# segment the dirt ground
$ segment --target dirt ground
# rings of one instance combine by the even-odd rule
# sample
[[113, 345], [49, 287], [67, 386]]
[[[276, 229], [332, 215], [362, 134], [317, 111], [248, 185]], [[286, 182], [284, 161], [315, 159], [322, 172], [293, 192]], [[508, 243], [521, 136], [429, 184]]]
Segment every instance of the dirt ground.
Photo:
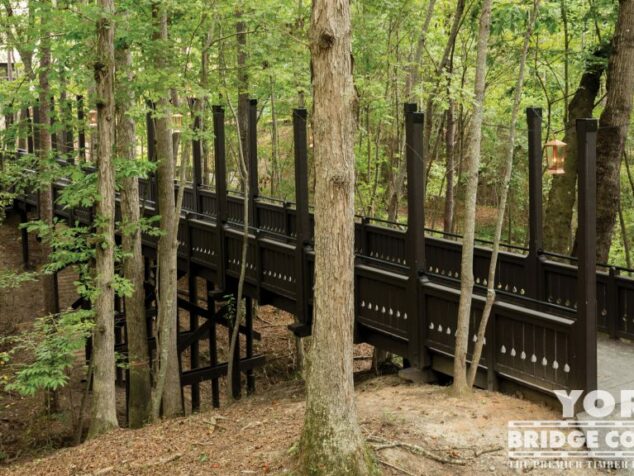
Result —
[[[0, 469], [1, 475], [102, 475], [155, 474], [186, 475], [292, 474], [294, 467], [294, 448], [300, 434], [304, 409], [303, 386], [299, 380], [279, 384], [264, 392], [217, 411], [204, 412], [185, 418], [173, 420], [139, 430], [119, 430], [75, 448], [63, 449], [45, 458]], [[506, 426], [509, 420], [528, 418], [557, 418], [553, 411], [541, 406], [499, 394], [477, 391], [472, 398], [461, 400], [450, 397], [444, 387], [407, 384], [394, 375], [365, 380], [357, 385], [357, 403], [362, 429], [370, 441], [402, 442], [417, 445], [436, 457], [453, 461], [443, 463], [390, 444], [373, 445], [383, 475], [429, 475], [514, 474], [519, 471], [509, 469], [505, 450]], [[559, 474], [555, 471], [533, 470], [530, 474]], [[565, 474], [594, 474], [584, 471]]]

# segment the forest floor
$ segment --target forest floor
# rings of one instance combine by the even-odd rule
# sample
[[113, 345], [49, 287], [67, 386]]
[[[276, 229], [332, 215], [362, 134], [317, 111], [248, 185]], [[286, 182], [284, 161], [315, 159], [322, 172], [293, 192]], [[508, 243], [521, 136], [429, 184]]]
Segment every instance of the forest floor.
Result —
[[[69, 372], [70, 384], [58, 394], [60, 410], [54, 413], [46, 412], [42, 394], [24, 398], [0, 388], [0, 475], [45, 475], [209, 474], [216, 475], [265, 474], [293, 474], [294, 452], [301, 431], [304, 409], [304, 386], [296, 370], [295, 341], [286, 326], [292, 322], [292, 316], [271, 308], [260, 308], [253, 326], [263, 335], [255, 350], [266, 355], [267, 364], [256, 372], [257, 393], [231, 405], [223, 399], [220, 410], [211, 408], [209, 383], [201, 387], [202, 409], [200, 413], [135, 430], [121, 429], [76, 447], [71, 447], [78, 418], [78, 408], [85, 385], [85, 368], [83, 356], [78, 354], [76, 367]], [[372, 347], [358, 344], [355, 348], [355, 379], [359, 419], [364, 433], [374, 448], [378, 463], [384, 475], [513, 474], [518, 471], [509, 469], [506, 453], [507, 421], [529, 419], [558, 419], [557, 413], [547, 407], [496, 393], [477, 391], [468, 399], [454, 399], [443, 386], [410, 384], [393, 375], [379, 377], [370, 369]], [[0, 295], [0, 330], [4, 335], [28, 330], [34, 318], [42, 313], [39, 285], [36, 281]], [[21, 265], [19, 233], [14, 222], [0, 226], [0, 269], [18, 269]], [[60, 302], [67, 307], [74, 299], [72, 271], [60, 276]], [[118, 388], [119, 416], [123, 424], [125, 420], [123, 388]], [[417, 454], [400, 443], [422, 447], [427, 455]], [[31, 244], [36, 262], [38, 247], [34, 239]], [[530, 474], [558, 474], [555, 470], [544, 473], [534, 469]], [[220, 358], [226, 351], [226, 343], [220, 342]], [[9, 371], [0, 367], [0, 380]]]
[[[204, 412], [184, 418], [171, 420], [138, 430], [121, 429], [77, 447], [64, 449], [44, 458], [0, 468], [1, 475], [72, 475], [185, 474], [190, 475], [293, 474], [295, 446], [301, 431], [304, 408], [303, 384], [299, 381], [280, 382], [266, 391], [217, 410]], [[428, 475], [515, 474], [521, 471], [509, 469], [506, 454], [506, 429], [508, 420], [556, 418], [556, 414], [543, 406], [495, 393], [477, 391], [469, 399], [457, 399], [449, 396], [445, 387], [408, 384], [393, 375], [367, 379], [357, 384], [357, 404], [361, 426], [369, 440], [383, 442], [374, 449], [384, 475]], [[428, 452], [427, 456], [418, 455], [395, 443], [405, 443], [418, 446]], [[564, 474], [551, 470], [544, 472], [533, 470], [530, 474]], [[594, 474], [586, 470], [568, 474]]]

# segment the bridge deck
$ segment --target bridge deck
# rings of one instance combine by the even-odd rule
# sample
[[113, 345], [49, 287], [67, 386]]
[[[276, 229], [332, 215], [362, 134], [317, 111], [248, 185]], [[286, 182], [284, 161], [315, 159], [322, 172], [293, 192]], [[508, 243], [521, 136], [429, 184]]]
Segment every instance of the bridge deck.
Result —
[[609, 391], [615, 398], [618, 398], [621, 390], [634, 390], [634, 344], [620, 340], [610, 339], [607, 335], [599, 333], [598, 342], [598, 388]]

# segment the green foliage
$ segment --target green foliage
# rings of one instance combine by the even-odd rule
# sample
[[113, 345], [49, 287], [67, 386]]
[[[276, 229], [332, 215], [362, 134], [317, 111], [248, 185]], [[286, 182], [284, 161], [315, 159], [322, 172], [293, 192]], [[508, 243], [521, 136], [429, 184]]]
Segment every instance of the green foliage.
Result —
[[92, 328], [92, 311], [84, 310], [77, 310], [63, 313], [59, 315], [47, 316], [37, 319], [34, 325], [33, 330], [16, 337], [6, 337], [0, 340], [0, 344], [8, 344], [12, 350], [0, 355], [0, 362], [11, 365], [11, 358], [19, 352], [22, 361], [25, 355], [30, 357], [30, 361], [26, 363], [15, 363], [14, 376], [9, 382], [5, 382], [4, 386], [7, 391], [14, 391], [24, 395], [32, 395], [41, 390], [57, 390], [66, 384], [69, 379], [67, 371], [73, 366], [76, 360], [76, 353], [84, 348], [86, 338], [90, 335]]

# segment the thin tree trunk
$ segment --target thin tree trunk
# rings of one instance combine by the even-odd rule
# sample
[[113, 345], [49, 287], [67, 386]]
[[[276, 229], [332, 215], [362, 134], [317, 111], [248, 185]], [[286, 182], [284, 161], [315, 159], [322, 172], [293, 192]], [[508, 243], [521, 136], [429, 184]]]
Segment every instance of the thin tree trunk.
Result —
[[597, 260], [606, 264], [608, 260], [620, 194], [620, 167], [631, 116], [634, 92], [634, 0], [619, 0], [619, 15], [613, 40], [607, 74], [607, 98], [605, 108], [601, 114], [597, 139]]
[[[164, 417], [174, 417], [183, 414], [183, 407], [177, 342], [178, 324], [177, 289], [177, 254], [178, 242], [177, 237], [179, 218], [174, 195], [175, 165], [173, 160], [172, 135], [170, 121], [168, 91], [165, 91], [156, 104], [160, 113], [155, 119], [155, 126], [157, 162], [158, 202], [161, 217], [160, 226], [163, 231], [158, 243], [158, 261], [157, 300], [158, 308], [157, 369], [152, 394], [152, 416], [155, 421], [160, 417], [161, 408]], [[163, 42], [168, 40], [166, 5], [160, 1], [153, 4], [154, 32], [154, 39]], [[155, 67], [160, 70], [167, 66], [164, 54], [161, 50], [154, 60]], [[178, 191], [182, 192], [183, 186]]]
[[[40, 171], [45, 174], [49, 169], [49, 161], [53, 160], [52, 139], [50, 124], [51, 110], [51, 91], [49, 77], [52, 62], [50, 38], [50, 23], [46, 20], [50, 14], [47, 9], [53, 8], [50, 0], [46, 0], [39, 5], [46, 13], [41, 14], [40, 35], [40, 59], [38, 81], [39, 79], [39, 90], [36, 126], [35, 132], [38, 138], [36, 143], [40, 161]], [[57, 277], [55, 273], [43, 273], [41, 280], [45, 315], [52, 315], [59, 312], [57, 297]], [[51, 184], [42, 184], [39, 191], [39, 200], [38, 207], [40, 219], [52, 229], [54, 225], [53, 190]], [[58, 405], [57, 392], [54, 390], [46, 393], [45, 404], [50, 412], [56, 412]], [[46, 260], [52, 251], [48, 240], [42, 240], [42, 255]]]
[[306, 407], [303, 431], [300, 442], [300, 455], [302, 467], [307, 474], [338, 474], [363, 475], [370, 474], [370, 458], [359, 427], [354, 402], [353, 361], [354, 285], [354, 145], [356, 98], [352, 75], [351, 34], [349, 2], [344, 0], [314, 0], [313, 5], [310, 33], [313, 79], [314, 110], [313, 117], [316, 178], [315, 203], [315, 264], [314, 319], [311, 344], [307, 355], [306, 376]]
[[[228, 399], [233, 401], [234, 357], [239, 337], [239, 330], [245, 315], [246, 311], [245, 303], [243, 302], [244, 286], [246, 271], [249, 235], [249, 170], [247, 166], [245, 153], [242, 148], [241, 141], [238, 141], [238, 148], [239, 169], [241, 184], [244, 192], [243, 209], [243, 239], [241, 253], [241, 262], [237, 293], [236, 298], [236, 304], [234, 320], [231, 337], [227, 373], [227, 384], [226, 386]], [[228, 104], [234, 117], [238, 134], [240, 137], [240, 124], [237, 116], [230, 102]]]
[[[38, 147], [41, 168], [44, 173], [48, 168], [48, 163], [51, 159], [52, 147], [50, 128], [50, 89], [49, 74], [51, 66], [51, 48], [48, 28], [49, 24], [42, 18], [40, 45], [39, 82], [39, 93], [37, 125]], [[55, 275], [46, 273], [42, 277], [44, 308], [46, 314], [54, 314], [58, 312], [55, 288]], [[52, 227], [53, 223], [53, 199], [52, 186], [48, 184], [41, 187], [39, 195], [39, 211], [40, 219]], [[51, 250], [48, 242], [42, 242], [42, 256], [49, 256]], [[50, 1], [43, 1], [42, 6], [46, 8], [52, 8]]]
[[280, 184], [279, 157], [278, 133], [276, 109], [275, 82], [273, 75], [270, 75], [270, 82], [271, 122], [272, 120], [271, 129], [271, 179], [270, 190], [271, 196], [275, 196], [279, 188]]
[[621, 202], [619, 201], [618, 211], [621, 230], [622, 239], [626, 261], [626, 266], [631, 269], [631, 259], [629, 241], [627, 235], [627, 230], [623, 214]]
[[446, 188], [444, 208], [443, 230], [448, 233], [452, 233], [453, 225], [454, 201], [454, 165], [455, 143], [454, 103], [451, 100], [447, 112], [446, 147]]
[[[133, 288], [131, 295], [125, 298], [125, 309], [128, 353], [129, 379], [128, 424], [131, 428], [138, 428], [151, 421], [151, 380], [147, 339], [148, 339], [145, 309], [144, 266], [142, 251], [141, 231], [139, 226], [140, 214], [139, 181], [137, 177], [126, 177], [122, 179], [120, 193], [121, 197], [122, 249], [126, 256], [123, 261], [123, 275], [131, 284]], [[132, 59], [129, 47], [123, 43], [116, 51], [117, 76], [116, 133], [116, 149], [118, 158], [135, 161], [135, 123], [129, 113], [134, 104], [134, 93], [128, 86], [134, 79], [131, 71]]]
[[[520, 56], [519, 71], [515, 91], [510, 124], [509, 138], [505, 152], [505, 171], [498, 209], [494, 239], [488, 273], [487, 284], [487, 296], [484, 309], [479, 324], [470, 367], [468, 374], [468, 384], [471, 388], [474, 384], [483, 347], [485, 333], [496, 295], [495, 288], [496, 271], [505, 212], [507, 203], [509, 187], [513, 168], [513, 160], [515, 145], [516, 124], [520, 108], [525, 72], [526, 60], [531, 38], [538, 13], [540, 0], [534, 0], [533, 8], [530, 14], [528, 25], [524, 38], [523, 46]], [[509, 224], [510, 222], [510, 206], [509, 208]]]
[[243, 19], [243, 1], [239, 0], [235, 13], [236, 20], [237, 58], [238, 101], [238, 121], [240, 132], [239, 138], [241, 142], [241, 147], [245, 157], [249, 157], [248, 144], [248, 122], [249, 100], [249, 77], [247, 67], [247, 26]]
[[407, 101], [414, 101], [416, 96], [413, 92], [417, 85], [420, 79], [420, 71], [423, 53], [425, 49], [426, 41], [430, 23], [433, 16], [436, 0], [428, 0], [427, 8], [422, 27], [419, 36], [415, 53], [414, 58], [409, 67], [409, 71], [406, 82], [405, 91], [405, 97]]
[[96, 247], [95, 267], [97, 296], [94, 301], [95, 325], [93, 332], [93, 387], [91, 421], [88, 434], [89, 438], [118, 427], [116, 411], [114, 333], [114, 256], [115, 182], [113, 157], [115, 112], [114, 107], [114, 27], [112, 19], [114, 15], [114, 0], [98, 0], [101, 13], [97, 22], [98, 40], [98, 57], [94, 67], [97, 95], [96, 99], [98, 131], [97, 162], [97, 179], [98, 199], [96, 203], [96, 213], [99, 220], [96, 229], [100, 239]]
[[473, 119], [471, 126], [472, 132], [469, 137], [465, 159], [467, 176], [464, 205], [465, 209], [461, 267], [461, 290], [457, 320], [455, 345], [453, 393], [463, 395], [469, 391], [466, 370], [466, 364], [469, 336], [469, 330], [474, 279], [473, 270], [473, 262], [479, 165], [485, 91], [486, 64], [491, 22], [491, 6], [492, 0], [483, 0], [480, 16], [476, 64]]

